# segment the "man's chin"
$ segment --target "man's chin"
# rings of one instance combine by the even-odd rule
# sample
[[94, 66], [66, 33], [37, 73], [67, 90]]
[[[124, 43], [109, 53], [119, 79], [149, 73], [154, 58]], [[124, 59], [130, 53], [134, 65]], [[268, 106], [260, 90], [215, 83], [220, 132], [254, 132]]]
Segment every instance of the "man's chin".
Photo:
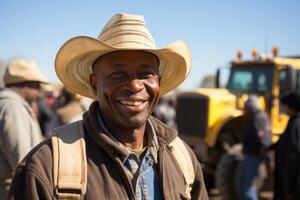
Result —
[[144, 112], [137, 113], [133, 113], [119, 112], [115, 112], [115, 113], [117, 117], [118, 123], [125, 128], [130, 128], [134, 129], [142, 127], [147, 121], [147, 120], [149, 116], [150, 115], [148, 111], [142, 111]]
[[146, 123], [147, 119], [147, 118], [140, 119], [134, 118], [128, 118], [125, 120], [123, 120], [123, 125], [128, 128], [136, 129], [141, 127]]

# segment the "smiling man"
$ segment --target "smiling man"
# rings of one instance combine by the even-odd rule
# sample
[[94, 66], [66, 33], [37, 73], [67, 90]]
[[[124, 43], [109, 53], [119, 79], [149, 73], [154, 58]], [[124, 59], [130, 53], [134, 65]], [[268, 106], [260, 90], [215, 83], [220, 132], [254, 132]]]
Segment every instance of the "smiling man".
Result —
[[151, 116], [160, 96], [172, 90], [185, 80], [190, 70], [191, 60], [190, 51], [184, 42], [179, 41], [160, 49], [156, 49], [154, 40], [146, 27], [143, 16], [124, 14], [116, 14], [108, 22], [97, 39], [84, 36], [75, 37], [65, 43], [58, 52], [55, 63], [57, 75], [67, 88], [79, 94], [96, 100], [83, 116], [83, 120], [55, 129], [52, 138], [42, 143], [27, 155], [26, 159], [19, 165], [11, 187], [9, 199], [68, 199], [151, 200], [208, 199], [201, 168], [192, 150], [177, 137], [177, 132]]

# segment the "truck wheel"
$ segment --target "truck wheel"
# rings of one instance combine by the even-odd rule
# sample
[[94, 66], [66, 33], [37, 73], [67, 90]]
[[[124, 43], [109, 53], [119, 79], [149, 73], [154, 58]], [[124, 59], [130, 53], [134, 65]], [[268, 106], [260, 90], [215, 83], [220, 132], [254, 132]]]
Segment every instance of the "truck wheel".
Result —
[[[227, 153], [222, 156], [218, 164], [215, 175], [215, 179], [217, 188], [218, 188], [221, 195], [224, 200], [238, 200], [238, 191], [237, 189], [239, 170], [240, 161], [242, 160], [242, 145], [240, 144], [236, 144], [231, 147], [227, 152]], [[259, 190], [262, 186], [267, 175], [265, 165], [261, 164], [259, 167], [258, 171], [258, 175], [255, 177], [254, 182], [254, 186]]]
[[218, 163], [215, 175], [215, 179], [217, 188], [218, 188], [221, 195], [224, 200], [237, 200], [238, 198], [237, 184], [239, 164], [242, 158], [242, 145], [238, 144], [236, 144], [229, 149], [228, 152], [223, 155]]

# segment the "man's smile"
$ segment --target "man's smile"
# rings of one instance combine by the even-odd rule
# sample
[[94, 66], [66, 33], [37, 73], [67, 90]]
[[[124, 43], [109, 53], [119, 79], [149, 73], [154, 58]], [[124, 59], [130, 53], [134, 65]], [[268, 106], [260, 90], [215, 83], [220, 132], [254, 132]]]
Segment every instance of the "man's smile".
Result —
[[124, 105], [134, 106], [138, 106], [144, 103], [146, 101], [140, 100], [123, 100], [119, 101], [119, 102]]
[[117, 100], [119, 106], [126, 111], [131, 112], [141, 112], [146, 108], [148, 100], [134, 99], [124, 99], [122, 100]]

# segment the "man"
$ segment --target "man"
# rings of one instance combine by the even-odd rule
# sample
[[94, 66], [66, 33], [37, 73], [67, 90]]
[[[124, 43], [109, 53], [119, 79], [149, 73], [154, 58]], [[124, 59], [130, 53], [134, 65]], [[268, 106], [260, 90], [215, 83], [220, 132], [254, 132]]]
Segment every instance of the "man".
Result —
[[274, 190], [274, 199], [277, 200], [283, 199], [290, 200], [300, 199], [300, 135], [300, 97], [299, 93], [292, 92], [282, 97], [281, 102], [283, 106], [285, 113], [289, 116], [289, 120], [287, 126], [285, 130], [276, 143], [272, 145], [271, 149], [275, 150], [275, 167]]
[[245, 103], [244, 106], [244, 110], [246, 118], [246, 125], [243, 131], [243, 159], [241, 163], [240, 169], [239, 186], [240, 199], [245, 200], [254, 200], [258, 199], [257, 193], [256, 189], [254, 185], [254, 179], [257, 175], [259, 166], [261, 164], [263, 151], [271, 144], [271, 129], [270, 122], [266, 113], [260, 110], [257, 96], [251, 95]]
[[0, 199], [4, 198], [7, 195], [13, 174], [18, 164], [23, 158], [37, 143], [41, 141], [41, 132], [36, 118], [30, 105], [35, 102], [39, 94], [40, 82], [47, 82], [47, 80], [38, 70], [34, 62], [29, 60], [16, 59], [9, 64], [4, 75], [4, 82], [7, 87], [0, 90]]
[[[55, 158], [53, 163], [52, 145], [50, 140], [46, 141], [28, 155], [26, 159], [19, 166], [10, 191], [9, 199], [50, 199], [69, 196], [79, 199], [128, 199], [132, 200], [143, 199], [159, 200], [164, 199], [208, 199], [200, 165], [190, 148], [184, 146], [191, 159], [195, 177], [191, 185], [191, 191], [186, 191], [185, 179], [176, 157], [172, 153], [174, 149], [170, 144], [177, 136], [176, 131], [168, 127], [156, 119], [150, 116], [156, 105], [160, 96], [175, 88], [185, 79], [189, 72], [191, 63], [190, 52], [184, 42], [177, 42], [161, 49], [156, 49], [153, 38], [146, 27], [143, 16], [124, 14], [116, 14], [108, 22], [97, 39], [84, 36], [74, 38], [66, 42], [58, 52], [55, 63], [57, 75], [67, 88], [76, 93], [96, 100], [83, 116], [83, 121], [75, 122], [75, 124], [83, 124], [83, 129], [75, 129], [67, 134], [73, 134], [75, 130], [84, 130], [84, 139], [87, 164], [87, 180], [82, 178], [82, 182], [87, 182], [86, 187], [79, 185], [75, 190], [72, 181], [65, 187], [60, 185], [61, 180], [57, 180], [57, 170], [52, 177], [53, 169], [57, 163]], [[70, 129], [74, 123], [60, 128], [59, 133]], [[82, 163], [80, 158], [78, 164]]]

